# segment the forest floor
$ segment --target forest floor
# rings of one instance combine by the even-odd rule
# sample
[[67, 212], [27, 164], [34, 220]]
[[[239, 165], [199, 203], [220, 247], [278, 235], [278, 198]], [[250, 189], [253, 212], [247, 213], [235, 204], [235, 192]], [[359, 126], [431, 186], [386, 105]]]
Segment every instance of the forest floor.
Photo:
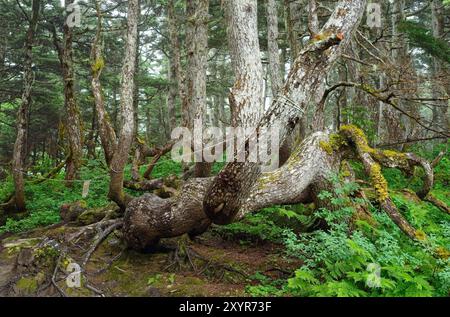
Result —
[[[311, 205], [274, 206], [246, 216], [243, 220], [226, 226], [213, 226], [205, 233], [191, 241], [186, 237], [163, 239], [159, 248], [143, 254], [126, 249], [119, 230], [114, 231], [93, 253], [85, 266], [83, 262], [93, 243], [106, 230], [96, 222], [108, 215], [114, 218], [114, 205], [107, 201], [108, 180], [103, 166], [92, 160], [82, 169], [81, 179], [93, 179], [88, 197], [81, 202], [82, 181], [70, 189], [64, 186], [63, 174], [41, 184], [28, 184], [27, 191], [29, 214], [24, 218], [9, 218], [0, 229], [0, 296], [261, 296], [450, 296], [450, 189], [450, 159], [447, 154], [435, 169], [435, 185], [431, 193], [447, 206], [445, 210], [417, 197], [414, 192], [420, 187], [420, 171], [414, 177], [405, 177], [399, 170], [386, 168], [383, 172], [389, 184], [389, 192], [398, 209], [413, 226], [429, 237], [426, 244], [413, 241], [400, 231], [374, 201], [362, 201], [352, 193], [356, 190], [368, 190], [355, 183], [335, 183], [334, 192], [320, 193], [325, 197], [333, 197], [334, 210], [317, 210]], [[63, 223], [60, 217], [62, 206], [76, 202], [84, 205], [75, 222]], [[162, 160], [153, 173], [155, 178], [181, 173], [181, 167], [168, 160]], [[81, 276], [81, 287], [68, 287], [69, 263], [79, 264], [84, 270]], [[368, 287], [367, 282], [373, 275], [370, 270], [376, 264], [381, 270], [378, 288]], [[0, 196], [5, 197], [12, 191], [12, 181], [0, 182]], [[358, 219], [356, 206], [365, 205], [370, 214]], [[358, 165], [354, 164], [358, 179], [366, 180]], [[128, 192], [137, 196], [143, 193]]]
[[[282, 253], [283, 247], [272, 242], [262, 242], [258, 244], [246, 244], [241, 241], [232, 241], [222, 238], [212, 230], [188, 242], [191, 258], [183, 257], [178, 262], [174, 260], [175, 248], [178, 244], [177, 239], [169, 239], [163, 242], [159, 249], [146, 253], [140, 253], [130, 250], [125, 250], [117, 235], [111, 235], [94, 253], [86, 267], [86, 280], [81, 281], [82, 288], [68, 288], [63, 278], [57, 283], [67, 296], [93, 296], [101, 293], [105, 296], [248, 296], [246, 286], [258, 283], [258, 273], [273, 279], [287, 278], [301, 265], [301, 261], [284, 257]], [[57, 225], [48, 229], [44, 228], [26, 234], [12, 235], [3, 239], [0, 248], [0, 294], [12, 296], [34, 295], [43, 296], [60, 296], [55, 288], [39, 281], [39, 273], [33, 276], [28, 273], [24, 275], [18, 266], [23, 265], [23, 249], [37, 250], [50, 241], [61, 241], [70, 237], [71, 232], [79, 228], [62, 225]], [[72, 261], [81, 263], [86, 250], [78, 244], [65, 251]], [[93, 291], [84, 287], [85, 283], [98, 291]], [[43, 273], [46, 267], [41, 267]], [[47, 275], [53, 272], [48, 270]]]

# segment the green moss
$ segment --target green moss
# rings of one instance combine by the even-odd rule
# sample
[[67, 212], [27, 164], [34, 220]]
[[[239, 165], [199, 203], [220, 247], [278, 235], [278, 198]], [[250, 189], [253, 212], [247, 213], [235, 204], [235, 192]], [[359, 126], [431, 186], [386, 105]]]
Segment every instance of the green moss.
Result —
[[344, 161], [341, 162], [340, 169], [340, 176], [344, 178], [350, 177], [352, 174], [350, 167], [348, 162], [344, 160]]
[[319, 144], [320, 148], [326, 152], [327, 154], [332, 155], [333, 153], [333, 149], [329, 143], [325, 141], [320, 141]]
[[36, 278], [32, 277], [22, 277], [17, 281], [16, 286], [20, 292], [26, 294], [26, 295], [30, 295], [36, 292], [38, 287], [38, 282]]
[[104, 58], [102, 57], [100, 57], [96, 59], [95, 63], [91, 66], [94, 73], [96, 73], [100, 71], [104, 68], [105, 64]]
[[318, 146], [328, 154], [331, 155], [334, 154], [332, 153], [338, 150], [343, 146], [347, 145], [347, 143], [343, 137], [341, 135], [337, 134], [331, 134], [329, 138], [328, 142], [324, 141], [320, 141]]

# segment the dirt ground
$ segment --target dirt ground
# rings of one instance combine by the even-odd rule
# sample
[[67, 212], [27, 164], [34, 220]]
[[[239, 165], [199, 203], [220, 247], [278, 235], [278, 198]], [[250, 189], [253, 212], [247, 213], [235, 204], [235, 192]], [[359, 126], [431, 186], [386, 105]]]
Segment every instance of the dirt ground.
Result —
[[80, 228], [67, 225], [58, 225], [23, 234], [4, 236], [0, 242], [0, 295], [5, 296], [249, 296], [245, 287], [259, 282], [253, 277], [257, 272], [271, 279], [287, 278], [299, 266], [300, 262], [284, 258], [280, 246], [271, 243], [243, 244], [238, 241], [225, 240], [211, 230], [191, 241], [185, 237], [163, 241], [159, 247], [147, 253], [139, 253], [125, 248], [120, 239], [120, 231], [113, 232], [95, 251], [81, 274], [81, 287], [67, 287], [68, 274], [67, 267], [70, 263], [82, 264], [95, 236], [99, 230], [94, 227], [79, 235]]

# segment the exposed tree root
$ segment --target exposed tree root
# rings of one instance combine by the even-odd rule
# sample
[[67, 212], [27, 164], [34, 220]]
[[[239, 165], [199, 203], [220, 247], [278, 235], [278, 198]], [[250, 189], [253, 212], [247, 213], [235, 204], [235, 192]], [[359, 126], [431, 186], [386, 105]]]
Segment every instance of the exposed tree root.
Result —
[[194, 253], [189, 246], [189, 239], [186, 235], [182, 235], [177, 241], [176, 246], [170, 259], [170, 262], [165, 268], [166, 271], [175, 267], [175, 270], [180, 270], [185, 269], [187, 263], [193, 271], [197, 273], [197, 268], [194, 262]]
[[164, 270], [169, 271], [173, 271], [190, 269], [197, 274], [204, 274], [204, 272], [210, 269], [228, 271], [240, 275], [245, 278], [248, 278], [248, 274], [232, 266], [222, 262], [209, 259], [203, 256], [194, 250], [190, 245], [189, 239], [187, 235], [183, 235], [178, 239], [172, 255], [170, 259], [169, 258], [170, 263], [166, 266]]
[[58, 291], [60, 293], [61, 297], [67, 297], [67, 295], [62, 288], [58, 285], [56, 280], [57, 274], [59, 270], [59, 265], [60, 265], [63, 255], [62, 252], [59, 256], [55, 266], [53, 274], [51, 280], [52, 284]]
[[95, 251], [102, 242], [113, 232], [121, 227], [122, 227], [123, 223], [122, 219], [116, 219], [115, 222], [105, 229], [100, 235], [94, 242], [86, 254], [82, 263], [82, 267], [86, 267], [87, 264], [90, 258]]
[[425, 198], [424, 200], [429, 202], [431, 203], [443, 211], [449, 214], [450, 214], [450, 209], [448, 205], [439, 199], [435, 196], [433, 194], [429, 193]]

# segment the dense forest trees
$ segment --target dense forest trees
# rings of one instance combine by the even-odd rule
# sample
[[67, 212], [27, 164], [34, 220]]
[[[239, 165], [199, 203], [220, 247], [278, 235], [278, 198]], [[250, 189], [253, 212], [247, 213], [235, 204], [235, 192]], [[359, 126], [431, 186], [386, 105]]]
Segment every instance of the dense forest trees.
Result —
[[[324, 210], [338, 213], [345, 195], [346, 206], [360, 216], [372, 219], [374, 206], [383, 211], [406, 239], [448, 259], [448, 240], [439, 240], [440, 231], [424, 232], [414, 217], [406, 214], [390, 184], [408, 177], [412, 196], [442, 213], [442, 222], [448, 226], [448, 159], [450, 75], [450, 3], [445, 0], [352, 1], [280, 0], [94, 0], [0, 0], [0, 233], [11, 233], [57, 223], [76, 222], [79, 216], [112, 202], [114, 212], [97, 216], [85, 226], [96, 224], [102, 233], [94, 237], [81, 263], [85, 266], [94, 252], [112, 232], [119, 232], [126, 247], [142, 251], [152, 250], [164, 238], [181, 237], [176, 248], [176, 255], [194, 256], [185, 247], [184, 234], [191, 238], [248, 217], [252, 213], [278, 206], [312, 206], [317, 214]], [[254, 129], [241, 140], [241, 145], [226, 153], [226, 162], [204, 161], [218, 140], [204, 132], [196, 133], [198, 123], [226, 137], [228, 127]], [[272, 139], [269, 153], [279, 164], [273, 170], [265, 170], [260, 161], [252, 161], [251, 144], [255, 139], [267, 137], [275, 127], [278, 139]], [[184, 147], [192, 150], [190, 163], [171, 160], [181, 137], [173, 133], [177, 127], [192, 132], [193, 139]], [[311, 227], [325, 232], [334, 225], [317, 219]], [[334, 192], [346, 184], [359, 184], [352, 193]], [[227, 146], [235, 141], [234, 136], [219, 143]], [[347, 219], [344, 223], [352, 227], [355, 221]], [[160, 166], [170, 166], [161, 173]]]

